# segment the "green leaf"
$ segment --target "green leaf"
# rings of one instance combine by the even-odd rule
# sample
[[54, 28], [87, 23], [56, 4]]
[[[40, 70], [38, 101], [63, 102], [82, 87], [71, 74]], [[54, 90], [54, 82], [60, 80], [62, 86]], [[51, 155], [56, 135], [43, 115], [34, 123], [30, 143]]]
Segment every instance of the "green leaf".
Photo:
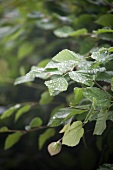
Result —
[[93, 76], [87, 73], [82, 72], [78, 71], [71, 71], [73, 72], [69, 72], [69, 75], [71, 79], [79, 83], [80, 83], [84, 84], [88, 86], [92, 86], [94, 84], [93, 80]]
[[93, 98], [93, 101], [90, 109], [84, 121], [84, 123], [87, 123], [90, 119], [91, 121], [91, 117], [94, 115], [95, 111], [96, 100], [97, 99]]
[[33, 51], [34, 47], [32, 44], [28, 43], [25, 43], [21, 45], [19, 49], [17, 54], [19, 59], [21, 59], [27, 56], [27, 55], [31, 55], [29, 54]]
[[62, 78], [58, 78], [48, 81], [45, 82], [45, 85], [49, 88], [49, 92], [51, 96], [54, 96], [60, 93], [61, 92], [66, 91], [68, 86], [68, 83], [65, 78], [61, 77]]
[[76, 88], [78, 87], [74, 88], [74, 101], [70, 103], [72, 104], [69, 105], [73, 106], [77, 105], [83, 98], [84, 96], [83, 95], [82, 88]]
[[52, 127], [57, 126], [58, 126], [68, 120], [72, 117], [78, 114], [80, 114], [87, 111], [84, 109], [85, 110], [79, 109], [65, 108], [63, 108], [59, 109], [58, 111], [56, 111], [54, 115], [53, 114], [49, 121], [48, 125]]
[[7, 118], [7, 117], [11, 116], [14, 112], [15, 110], [19, 109], [21, 105], [19, 104], [14, 105], [16, 106], [11, 107], [7, 110], [1, 115], [1, 119]]
[[57, 141], [59, 142], [52, 142], [52, 143], [48, 145], [48, 152], [49, 152], [51, 156], [58, 154], [61, 150], [62, 145], [61, 142]]
[[98, 170], [112, 170], [113, 168], [113, 164], [104, 164], [97, 169]]
[[97, 34], [108, 33], [113, 33], [113, 30], [109, 28], [105, 28], [107, 27], [100, 29], [99, 29], [95, 31], [92, 31]]
[[15, 116], [15, 121], [17, 121], [22, 115], [30, 110], [31, 106], [30, 105], [26, 105], [22, 107], [17, 111], [17, 112]]
[[5, 82], [7, 78], [8, 74], [8, 65], [6, 61], [2, 59], [0, 59], [0, 82]]
[[[45, 69], [46, 67], [46, 71], [48, 71], [50, 75], [59, 74], [57, 75], [62, 75], [62, 74], [72, 70], [78, 63], [78, 61], [70, 60], [71, 61], [66, 61], [58, 63], [53, 61], [49, 62], [46, 66]], [[55, 69], [52, 71], [51, 73], [51, 69]]]
[[47, 140], [55, 135], [55, 130], [53, 129], [47, 129], [44, 133], [39, 136], [39, 149], [42, 149], [43, 146]]
[[63, 50], [56, 55], [56, 56], [52, 58], [53, 61], [60, 62], [68, 61], [72, 60], [79, 61], [81, 58], [78, 54], [74, 53], [74, 52], [67, 49], [65, 49]]
[[30, 74], [28, 73], [24, 76], [19, 77], [15, 80], [14, 85], [16, 85], [29, 82], [33, 81], [35, 79], [34, 74]]
[[113, 71], [104, 71], [106, 72], [99, 73], [96, 78], [97, 81], [102, 81], [106, 82], [111, 83], [113, 75]]
[[111, 58], [107, 51], [108, 50], [100, 52], [99, 51], [95, 52], [92, 53], [91, 58], [92, 58], [99, 62], [104, 63], [109, 62], [107, 61], [111, 60]]
[[0, 133], [7, 132], [8, 132], [9, 129], [5, 126], [4, 126], [0, 128]]
[[72, 28], [68, 26], [64, 26], [64, 27], [59, 28], [54, 31], [54, 33], [57, 37], [64, 38], [71, 37], [75, 37], [83, 35], [86, 35], [87, 33], [87, 29], [84, 28], [74, 31], [73, 28]]
[[70, 36], [70, 32], [71, 34], [74, 30], [69, 26], [64, 26], [60, 28], [59, 28], [55, 30], [54, 29], [54, 34], [58, 37], [62, 38], [66, 38]]
[[51, 97], [48, 91], [46, 91], [41, 94], [41, 98], [39, 102], [41, 105], [48, 104], [53, 100], [53, 99], [52, 95]]
[[97, 99], [96, 100], [96, 105], [101, 107], [108, 106], [109, 106], [111, 101], [111, 97], [109, 93], [98, 88], [94, 87], [90, 87], [83, 89], [83, 93], [86, 98], [92, 102], [93, 102], [93, 98]]
[[111, 80], [111, 89], [113, 92], [113, 77]]
[[72, 32], [69, 34], [71, 37], [75, 37], [80, 36], [87, 35], [87, 33], [88, 33], [86, 28], [83, 28]]
[[5, 141], [5, 144], [4, 149], [6, 150], [10, 148], [19, 141], [19, 140], [23, 134], [20, 132], [15, 132], [15, 133], [8, 135]]
[[33, 118], [29, 125], [31, 129], [32, 128], [33, 128], [41, 126], [43, 122], [42, 121], [39, 117], [35, 117], [34, 120]]
[[101, 15], [96, 22], [97, 23], [103, 26], [108, 27], [113, 27], [113, 14], [103, 14], [105, 15]]
[[105, 108], [101, 108], [100, 112], [99, 112], [95, 127], [93, 134], [100, 135], [103, 133], [106, 128], [106, 122], [108, 115], [108, 110]]
[[60, 109], [56, 112], [55, 112], [54, 116], [53, 114], [49, 121], [48, 125], [54, 127], [52, 126], [57, 126], [61, 124], [62, 122], [63, 124], [63, 120], [71, 113], [72, 109], [70, 108], [62, 108]]
[[72, 125], [71, 124], [65, 132], [62, 140], [62, 144], [64, 144], [68, 146], [76, 146], [80, 141], [80, 140], [84, 133], [84, 129], [82, 127], [82, 122], [80, 121], [75, 121], [77, 122], [73, 122]]

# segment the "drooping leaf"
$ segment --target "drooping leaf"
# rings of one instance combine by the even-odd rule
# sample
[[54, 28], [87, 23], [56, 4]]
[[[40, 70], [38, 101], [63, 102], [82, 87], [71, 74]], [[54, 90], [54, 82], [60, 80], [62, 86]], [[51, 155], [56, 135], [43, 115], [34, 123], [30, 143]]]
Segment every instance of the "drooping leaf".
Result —
[[84, 88], [83, 91], [84, 96], [89, 100], [92, 102], [93, 102], [93, 98], [97, 99], [96, 100], [96, 105], [101, 107], [102, 105], [102, 107], [107, 106], [109, 106], [111, 101], [111, 97], [109, 93], [98, 88], [94, 87], [87, 87], [89, 88]]
[[39, 149], [42, 149], [43, 146], [47, 140], [55, 135], [55, 130], [51, 128], [52, 129], [48, 129], [43, 133], [39, 136]]
[[100, 135], [103, 133], [106, 128], [106, 121], [108, 116], [108, 112], [106, 108], [102, 108], [99, 113], [98, 116], [95, 127], [93, 134]]
[[45, 82], [45, 85], [49, 88], [49, 92], [51, 96], [54, 96], [60, 93], [61, 92], [66, 91], [68, 86], [68, 83], [65, 78], [61, 77], [59, 78], [58, 78], [48, 81]]
[[17, 112], [15, 116], [15, 121], [17, 121], [22, 115], [30, 110], [31, 106], [30, 105], [26, 105], [22, 107], [17, 111]]
[[93, 76], [87, 73], [82, 72], [78, 71], [71, 71], [73, 72], [69, 72], [69, 75], [71, 79], [79, 83], [80, 83], [84, 84], [88, 86], [92, 86], [94, 84], [93, 80]]
[[5, 126], [4, 126], [0, 128], [0, 133], [8, 132], [9, 129]]
[[15, 132], [15, 133], [8, 135], [5, 141], [4, 149], [6, 150], [10, 148], [19, 141], [19, 140], [23, 134], [22, 132]]
[[73, 122], [72, 125], [71, 124], [65, 132], [62, 140], [62, 144], [64, 144], [68, 146], [72, 146], [72, 147], [77, 145], [80, 141], [80, 140], [84, 133], [84, 129], [82, 127], [82, 122], [80, 121], [75, 121], [77, 122]]
[[60, 62], [68, 61], [72, 60], [79, 61], [80, 60], [80, 56], [72, 51], [68, 50], [69, 49], [65, 49], [63, 50], [57, 54], [57, 55], [52, 58], [53, 61]]
[[46, 91], [41, 94], [41, 98], [39, 102], [41, 105], [48, 104], [53, 100], [53, 96], [50, 96], [49, 92], [47, 91]]
[[59, 142], [53, 142], [48, 145], [48, 152], [49, 152], [51, 156], [58, 154], [61, 150], [62, 145], [61, 142], [57, 141]]
[[7, 110], [1, 115], [1, 119], [7, 118], [7, 117], [11, 116], [14, 112], [16, 110], [20, 108], [22, 106], [20, 104], [16, 104], [16, 105], [11, 107]]

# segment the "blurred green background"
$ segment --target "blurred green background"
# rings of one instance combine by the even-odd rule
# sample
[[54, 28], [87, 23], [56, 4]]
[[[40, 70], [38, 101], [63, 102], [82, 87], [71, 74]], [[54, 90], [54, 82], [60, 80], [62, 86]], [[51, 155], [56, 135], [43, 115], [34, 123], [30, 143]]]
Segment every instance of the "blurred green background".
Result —
[[[41, 104], [41, 94], [47, 90], [44, 84], [44, 81], [40, 79], [36, 79], [33, 83], [30, 83], [14, 86], [14, 80], [18, 77], [26, 74], [30, 70], [31, 66], [40, 66], [44, 67], [49, 60], [60, 51], [64, 49], [68, 49], [74, 51], [83, 55], [90, 54], [93, 49], [104, 47], [108, 47], [113, 45], [113, 34], [106, 33], [104, 34], [95, 35], [94, 31], [104, 27], [113, 29], [113, 0], [32, 0], [0, 0], [0, 114], [2, 114], [5, 110], [18, 103], [32, 104], [32, 109], [26, 113], [15, 123], [13, 116], [4, 120], [0, 120], [0, 126], [6, 125], [12, 129], [23, 129], [30, 121], [33, 117], [38, 116], [43, 120], [43, 125], [46, 125], [49, 119], [51, 113], [56, 107], [67, 106], [70, 100], [70, 88], [67, 94], [63, 93], [55, 97], [53, 102], [47, 103], [47, 97]], [[38, 137], [46, 130], [41, 130], [27, 134], [21, 138], [19, 142], [10, 149], [4, 151], [4, 142], [8, 134], [9, 133], [0, 133], [0, 170], [21, 170], [19, 169], [27, 170], [46, 169], [46, 170], [62, 168], [66, 170], [72, 169], [73, 170], [94, 170], [104, 163], [113, 163], [113, 146], [110, 141], [113, 141], [113, 130], [107, 139], [106, 134], [96, 137], [92, 135], [94, 125], [89, 123], [88, 127], [89, 131], [86, 130], [85, 138], [86, 145], [82, 140], [78, 146], [71, 148], [63, 145], [62, 151], [57, 155], [52, 158], [47, 151], [47, 147], [50, 142], [58, 140], [60, 136], [59, 131], [60, 128], [55, 128], [55, 134], [53, 137], [46, 141], [41, 151], [38, 146]], [[81, 29], [86, 29], [88, 33], [87, 35], [78, 34], [71, 37], [68, 37], [67, 33], [72, 30], [79, 30]], [[107, 66], [112, 69], [113, 64], [112, 62]]]

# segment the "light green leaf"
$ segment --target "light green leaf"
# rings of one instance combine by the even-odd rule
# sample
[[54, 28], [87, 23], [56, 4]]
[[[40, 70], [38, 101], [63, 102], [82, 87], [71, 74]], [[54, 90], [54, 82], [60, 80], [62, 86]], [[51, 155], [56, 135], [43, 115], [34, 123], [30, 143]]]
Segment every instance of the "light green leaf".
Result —
[[26, 105], [22, 107], [17, 111], [17, 112], [15, 116], [15, 121], [17, 121], [22, 115], [30, 110], [31, 106], [30, 105]]
[[61, 129], [59, 133], [63, 133], [69, 128], [70, 124], [69, 122], [67, 125], [66, 123], [62, 129]]
[[28, 73], [24, 76], [19, 77], [15, 80], [14, 85], [16, 85], [29, 82], [33, 81], [35, 79], [34, 74], [30, 74]]
[[58, 154], [61, 150], [62, 145], [61, 142], [57, 141], [59, 142], [52, 142], [52, 143], [48, 145], [48, 152], [49, 152], [51, 156]]
[[56, 56], [51, 59], [54, 61], [59, 62], [70, 61], [71, 60], [80, 61], [81, 57], [77, 54], [72, 51], [68, 50], [69, 49], [65, 49], [63, 50], [56, 55]]
[[39, 102], [41, 105], [48, 104], [53, 100], [53, 99], [52, 95], [51, 97], [48, 91], [46, 91], [41, 94], [41, 98]]
[[106, 108], [102, 108], [99, 113], [98, 116], [95, 127], [93, 134], [100, 135], [101, 135], [106, 128], [106, 121], [108, 116], [108, 112]]
[[88, 33], [86, 28], [83, 28], [72, 32], [69, 34], [71, 37], [75, 37], [80, 36], [87, 35], [87, 33]]
[[61, 77], [62, 78], [58, 78], [48, 81], [45, 82], [45, 85], [49, 88], [49, 92], [51, 96], [54, 96], [60, 93], [61, 92], [66, 91], [68, 86], [68, 83], [65, 78]]
[[111, 80], [111, 89], [113, 92], [113, 77]]
[[27, 56], [27, 55], [31, 55], [29, 54], [33, 51], [34, 47], [32, 44], [28, 43], [25, 43], [21, 45], [19, 49], [17, 54], [19, 59], [21, 59]]
[[55, 130], [51, 128], [52, 129], [47, 129], [44, 133], [39, 136], [39, 149], [42, 149], [43, 146], [47, 140], [55, 135]]
[[97, 81], [102, 81], [106, 82], [111, 83], [113, 75], [113, 71], [104, 71], [106, 72], [99, 73], [96, 78]]
[[92, 58], [99, 62], [104, 63], [109, 62], [107, 61], [111, 60], [111, 58], [107, 51], [108, 50], [100, 52], [99, 51], [95, 52], [92, 53], [91, 58]]
[[113, 33], [113, 30], [109, 28], [105, 28], [107, 27], [100, 29], [99, 29], [95, 31], [92, 31], [97, 34], [108, 33]]
[[111, 101], [111, 97], [109, 93], [98, 88], [94, 87], [90, 87], [83, 89], [83, 93], [86, 98], [92, 102], [93, 102], [93, 98], [97, 99], [96, 100], [96, 105], [101, 107], [102, 105], [102, 107], [107, 106], [109, 106]]
[[43, 122], [42, 121], [39, 117], [35, 117], [34, 120], [33, 118], [29, 125], [31, 129], [32, 128], [33, 128], [41, 126]]
[[71, 126], [69, 126], [67, 130], [65, 132], [62, 140], [62, 144], [64, 144], [68, 146], [76, 146], [80, 141], [80, 140], [84, 133], [84, 129], [82, 127], [82, 122], [80, 121], [75, 121], [77, 122], [73, 122]]
[[73, 100], [70, 104], [70, 106], [74, 106], [78, 104], [83, 98], [84, 96], [83, 95], [82, 88], [76, 88], [78, 87], [74, 88], [74, 102]]
[[94, 84], [93, 80], [93, 76], [87, 73], [82, 72], [78, 71], [71, 71], [73, 72], [69, 72], [69, 75], [71, 79], [79, 83], [80, 83], [84, 84], [88, 86], [92, 86]]
[[69, 37], [70, 33], [72, 33], [74, 30], [69, 26], [64, 26], [60, 28], [59, 28], [55, 30], [54, 29], [54, 34], [58, 37], [62, 38], [66, 38]]
[[5, 144], [4, 149], [6, 150], [10, 148], [19, 141], [19, 140], [23, 134], [20, 132], [15, 132], [15, 133], [8, 135], [5, 141]]
[[15, 110], [19, 109], [21, 105], [19, 104], [14, 105], [16, 106], [11, 107], [7, 110], [1, 115], [1, 119], [7, 118], [7, 117], [11, 116], [14, 112]]
[[[69, 71], [73, 70], [73, 69], [78, 63], [78, 61], [70, 60], [71, 61], [66, 61], [58, 63], [53, 61], [49, 62], [46, 66], [45, 69], [46, 67], [46, 71], [48, 71], [50, 75], [56, 74], [61, 75], [64, 73], [65, 73]], [[51, 69], [54, 69], [52, 73], [51, 70]]]
[[113, 27], [113, 14], [103, 14], [105, 15], [101, 15], [96, 22], [97, 23], [103, 26], [108, 27]]
[[8, 132], [9, 129], [5, 126], [4, 126], [0, 128], [0, 133], [7, 132]]

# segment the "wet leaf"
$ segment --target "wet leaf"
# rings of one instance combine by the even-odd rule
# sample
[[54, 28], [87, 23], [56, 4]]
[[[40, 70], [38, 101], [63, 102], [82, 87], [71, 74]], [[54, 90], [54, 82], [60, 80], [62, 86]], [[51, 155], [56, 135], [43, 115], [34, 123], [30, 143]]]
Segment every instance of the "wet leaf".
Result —
[[93, 134], [100, 135], [103, 133], [106, 128], [106, 121], [108, 116], [108, 112], [106, 108], [102, 108], [99, 113], [97, 119], [95, 127]]
[[83, 93], [86, 98], [92, 102], [93, 102], [93, 98], [97, 99], [96, 100], [96, 105], [101, 107], [102, 105], [102, 107], [107, 106], [109, 106], [111, 101], [111, 97], [109, 93], [98, 88], [94, 87], [90, 87], [83, 89]]
[[68, 83], [65, 78], [61, 77], [62, 78], [58, 78], [48, 81], [45, 82], [45, 85], [49, 88], [49, 92], [51, 96], [54, 96], [60, 93], [61, 92], [66, 91], [68, 87]]
[[84, 84], [88, 86], [92, 86], [94, 84], [93, 80], [93, 76], [89, 74], [82, 72], [77, 71], [73, 71], [69, 73], [70, 78], [75, 81], [79, 83], [80, 83]]

